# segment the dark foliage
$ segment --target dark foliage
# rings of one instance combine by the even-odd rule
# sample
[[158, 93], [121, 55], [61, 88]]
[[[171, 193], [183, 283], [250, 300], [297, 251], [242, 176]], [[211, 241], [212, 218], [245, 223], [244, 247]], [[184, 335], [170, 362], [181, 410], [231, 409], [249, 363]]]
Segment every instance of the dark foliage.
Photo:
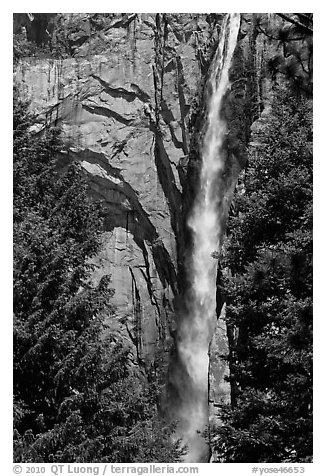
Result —
[[313, 78], [313, 13], [294, 13], [292, 14], [276, 14], [271, 26], [262, 15], [258, 25], [259, 31], [268, 37], [271, 44], [276, 45], [277, 51], [267, 59], [266, 68], [273, 80], [278, 76], [282, 76], [288, 80], [293, 88], [312, 97], [313, 86], [312, 82]]
[[232, 390], [232, 405], [225, 405], [222, 411], [223, 427], [216, 429], [214, 446], [222, 462], [288, 462], [311, 461], [312, 455], [312, 118], [311, 101], [295, 93], [287, 86], [275, 88], [270, 108], [265, 110], [253, 133], [249, 165], [235, 199], [236, 216], [231, 217], [223, 265], [224, 281], [227, 303], [227, 322], [230, 341], [230, 379]]
[[74, 163], [65, 172], [59, 171], [55, 158], [61, 147], [59, 130], [45, 131], [42, 137], [33, 135], [29, 130], [33, 119], [15, 90], [14, 97], [14, 460], [20, 462], [162, 462], [178, 461], [181, 454], [179, 442], [171, 442], [172, 426], [158, 420], [156, 406], [156, 390], [148, 385], [143, 373], [135, 363], [132, 348], [125, 344], [120, 333], [112, 330], [112, 323], [115, 319], [110, 301], [111, 293], [109, 276], [104, 276], [97, 287], [92, 284], [90, 259], [100, 248], [101, 221], [99, 206], [89, 200], [82, 170]]

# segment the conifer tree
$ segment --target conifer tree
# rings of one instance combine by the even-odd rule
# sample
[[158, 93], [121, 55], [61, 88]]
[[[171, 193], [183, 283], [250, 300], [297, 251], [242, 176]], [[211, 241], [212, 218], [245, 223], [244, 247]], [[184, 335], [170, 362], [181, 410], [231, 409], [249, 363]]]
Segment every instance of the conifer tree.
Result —
[[250, 151], [249, 164], [235, 198], [236, 214], [230, 219], [223, 263], [223, 269], [227, 308], [227, 322], [230, 347], [230, 378], [232, 390], [232, 404], [223, 406], [222, 417], [224, 425], [216, 430], [214, 446], [221, 462], [288, 462], [311, 461], [312, 455], [312, 105], [310, 100], [292, 91], [288, 85], [275, 86], [271, 102], [255, 125]]
[[116, 319], [110, 300], [112, 293], [109, 276], [104, 276], [96, 287], [92, 282], [92, 266], [89, 261], [101, 247], [101, 226], [100, 207], [89, 199], [83, 173], [77, 164], [71, 164], [66, 171], [59, 169], [56, 157], [63, 146], [58, 130], [44, 131], [42, 136], [30, 133], [33, 118], [28, 111], [28, 107], [15, 90], [14, 97], [14, 460], [18, 462], [156, 462], [178, 461], [182, 454], [179, 443], [171, 440], [172, 426], [158, 420], [156, 405], [156, 391], [148, 385], [143, 371], [134, 362], [132, 347], [124, 342], [120, 333], [112, 330], [111, 322]]

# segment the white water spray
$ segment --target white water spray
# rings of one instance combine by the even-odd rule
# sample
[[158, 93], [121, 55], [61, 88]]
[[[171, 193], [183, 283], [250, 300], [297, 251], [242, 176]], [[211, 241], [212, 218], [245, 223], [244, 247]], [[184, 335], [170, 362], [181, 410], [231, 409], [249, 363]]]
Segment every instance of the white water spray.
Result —
[[194, 246], [190, 272], [193, 279], [192, 288], [187, 299], [187, 316], [182, 320], [178, 335], [178, 355], [188, 377], [179, 385], [184, 387], [182, 391], [190, 393], [183, 400], [178, 411], [182, 438], [189, 448], [185, 461], [190, 462], [207, 461], [208, 449], [204, 439], [197, 433], [204, 430], [208, 423], [208, 375], [209, 361], [208, 350], [216, 322], [216, 284], [217, 260], [212, 257], [212, 253], [219, 249], [222, 232], [221, 225], [223, 210], [223, 198], [220, 185], [224, 166], [224, 154], [222, 148], [226, 130], [225, 124], [221, 117], [221, 107], [223, 98], [229, 86], [228, 74], [237, 40], [240, 23], [240, 14], [227, 14], [223, 22], [218, 47], [210, 69], [207, 90], [208, 103], [204, 137], [201, 151], [202, 161], [200, 177], [200, 188], [188, 223], [193, 232]]

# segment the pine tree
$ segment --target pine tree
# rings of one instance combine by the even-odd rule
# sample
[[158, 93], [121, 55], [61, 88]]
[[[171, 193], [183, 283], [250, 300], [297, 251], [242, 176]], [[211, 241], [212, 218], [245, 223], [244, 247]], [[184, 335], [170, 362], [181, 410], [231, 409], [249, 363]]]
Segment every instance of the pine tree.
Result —
[[259, 15], [258, 30], [268, 39], [271, 49], [274, 53], [267, 55], [266, 66], [273, 80], [282, 75], [291, 85], [291, 87], [312, 97], [313, 61], [313, 13], [294, 13], [286, 14], [278, 13], [273, 15], [272, 20], [265, 14]]

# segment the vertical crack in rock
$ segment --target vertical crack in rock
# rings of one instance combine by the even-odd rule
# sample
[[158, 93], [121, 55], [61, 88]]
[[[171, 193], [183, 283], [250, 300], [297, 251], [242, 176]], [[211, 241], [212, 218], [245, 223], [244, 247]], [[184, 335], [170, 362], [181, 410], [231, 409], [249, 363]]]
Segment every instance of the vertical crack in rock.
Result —
[[180, 110], [181, 118], [180, 124], [182, 132], [182, 137], [183, 151], [186, 156], [189, 152], [188, 144], [189, 140], [186, 126], [185, 119], [190, 109], [189, 105], [187, 105], [184, 93], [185, 78], [184, 77], [183, 67], [180, 56], [178, 54], [176, 57], [177, 85]]
[[[176, 240], [178, 270], [182, 265], [184, 244], [182, 219], [181, 221], [182, 196], [177, 187], [171, 165], [170, 159], [165, 149], [160, 122], [162, 118], [165, 123], [169, 123], [174, 118], [172, 112], [170, 113], [163, 96], [163, 85], [165, 65], [165, 53], [168, 36], [168, 23], [166, 15], [157, 14], [156, 19], [155, 42], [155, 63], [153, 67], [154, 94], [155, 100], [155, 124], [151, 123], [151, 129], [154, 133], [155, 139], [154, 154], [158, 177], [164, 193], [167, 200], [170, 213], [171, 226]], [[174, 133], [171, 133], [173, 141], [175, 144]], [[184, 152], [184, 143], [181, 144]], [[162, 28], [162, 21], [163, 23], [163, 31]], [[183, 133], [183, 140], [185, 138]]]
[[155, 141], [154, 154], [159, 180], [167, 200], [170, 213], [171, 226], [176, 239], [177, 249], [177, 257], [178, 263], [181, 258], [183, 247], [183, 227], [180, 219], [181, 215], [182, 197], [175, 184], [175, 181], [169, 158], [167, 154], [159, 131], [155, 134]]

